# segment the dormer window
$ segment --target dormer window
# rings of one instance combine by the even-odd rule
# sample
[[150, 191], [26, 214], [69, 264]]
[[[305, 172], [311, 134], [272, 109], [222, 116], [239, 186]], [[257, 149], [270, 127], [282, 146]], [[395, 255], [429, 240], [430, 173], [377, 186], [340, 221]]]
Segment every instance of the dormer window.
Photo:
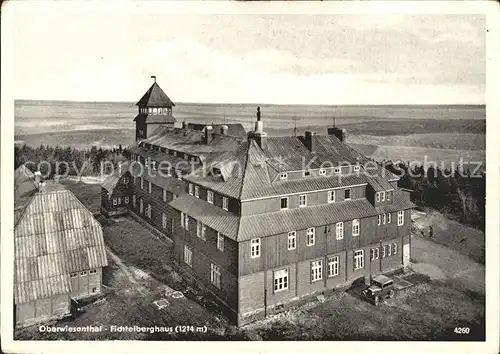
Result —
[[308, 170], [306, 170], [303, 172], [303, 176], [305, 177], [309, 177], [311, 174], [312, 173]]
[[376, 192], [376, 202], [380, 202], [380, 196], [381, 198], [380, 193], [380, 192]]
[[385, 194], [385, 192], [381, 192], [381, 200], [382, 202], [385, 201], [386, 192]]
[[285, 172], [281, 173], [280, 174], [280, 179], [283, 180], [287, 179], [288, 177], [287, 173]]
[[324, 169], [320, 169], [319, 172], [320, 177], [321, 176], [325, 176], [326, 174], [326, 170]]

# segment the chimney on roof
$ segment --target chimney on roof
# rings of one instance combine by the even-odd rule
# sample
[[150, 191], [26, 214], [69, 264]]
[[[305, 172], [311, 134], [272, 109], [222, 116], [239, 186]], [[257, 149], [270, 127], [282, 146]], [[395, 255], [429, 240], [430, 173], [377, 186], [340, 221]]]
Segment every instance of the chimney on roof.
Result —
[[41, 190], [40, 189], [41, 179], [41, 173], [40, 171], [36, 171], [34, 174], [34, 181], [37, 191]]
[[328, 135], [333, 135], [337, 137], [340, 141], [344, 143], [346, 141], [347, 133], [346, 129], [342, 129], [334, 126], [327, 129], [328, 133]]
[[255, 123], [255, 130], [248, 133], [248, 140], [255, 140], [260, 147], [264, 149], [265, 143], [265, 141], [267, 137], [267, 133], [263, 131], [263, 123], [261, 120], [261, 114], [260, 107], [257, 107], [257, 111], [256, 115], [257, 119]]
[[228, 131], [228, 126], [226, 125], [222, 125], [220, 128], [220, 134], [223, 135], [227, 135]]
[[207, 125], [205, 128], [204, 138], [203, 140], [204, 144], [208, 144], [212, 141], [213, 135], [213, 129], [211, 125]]
[[309, 131], [305, 131], [305, 134], [304, 143], [308, 150], [312, 152], [315, 152], [315, 141], [314, 137], [316, 134], [315, 132]]

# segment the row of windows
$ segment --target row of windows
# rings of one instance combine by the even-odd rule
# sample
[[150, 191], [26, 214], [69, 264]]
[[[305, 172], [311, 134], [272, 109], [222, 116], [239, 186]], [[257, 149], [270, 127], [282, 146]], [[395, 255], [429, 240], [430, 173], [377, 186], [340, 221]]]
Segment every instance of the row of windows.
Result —
[[[220, 267], [213, 263], [211, 263], [210, 278], [210, 283], [220, 289], [221, 287], [221, 271]], [[192, 250], [189, 246], [185, 245], [184, 248], [184, 262], [190, 267], [192, 267], [192, 257], [193, 255]]]
[[[284, 210], [288, 209], [289, 205], [289, 197], [281, 197], [280, 206], [280, 210]], [[327, 192], [327, 197], [328, 203], [334, 203], [336, 200], [336, 192], [335, 190], [331, 190]], [[307, 205], [307, 195], [305, 194], [303, 195], [299, 195], [299, 207], [306, 207]], [[351, 198], [351, 189], [345, 189], [344, 192], [344, 200], [350, 200]]]
[[[113, 198], [113, 206], [122, 205], [122, 198], [120, 197], [117, 197]], [[123, 198], [124, 204], [129, 204], [129, 198], [130, 197], [126, 196]]]
[[[381, 258], [389, 257], [390, 256], [397, 255], [398, 249], [398, 244], [394, 243], [392, 244], [384, 245], [380, 248], [372, 248], [370, 251], [370, 258], [372, 261]], [[382, 255], [380, 255], [380, 250], [382, 250]]]
[[[287, 172], [284, 172], [280, 173], [279, 177], [282, 181], [288, 179], [288, 174]], [[303, 177], [310, 177], [312, 174], [311, 170], [305, 170], [301, 173]], [[322, 168], [318, 170], [318, 175], [321, 176], [326, 176], [327, 174], [327, 170]], [[333, 174], [339, 174], [341, 173], [341, 169], [340, 167], [336, 167], [334, 168], [333, 169]], [[361, 166], [357, 165], [352, 167], [354, 172], [358, 172], [360, 171], [360, 167]]]
[[[206, 241], [206, 225], [205, 225], [201, 222], [197, 220], [196, 221], [197, 225], [196, 229], [196, 233], [197, 237], [205, 241]], [[181, 219], [180, 221], [181, 227], [187, 231], [189, 231], [189, 222], [190, 218], [189, 215], [185, 214], [186, 213], [181, 212]], [[217, 249], [221, 251], [224, 251], [224, 235], [219, 232], [217, 232]]]
[[[385, 225], [386, 223], [389, 224], [391, 223], [391, 213], [386, 213], [388, 214], [384, 214], [378, 215], [377, 221], [377, 225]], [[397, 220], [397, 225], [400, 226], [404, 225], [404, 210], [400, 210], [402, 211], [398, 211]]]
[[[282, 269], [273, 272], [274, 284], [274, 291], [277, 292], [289, 289], [288, 288], [289, 282], [289, 274], [288, 269]], [[311, 282], [315, 282], [323, 279], [323, 260], [315, 260], [310, 263], [310, 274]], [[339, 256], [334, 256], [327, 259], [327, 277], [329, 278], [334, 277], [339, 275]], [[364, 266], [362, 258], [363, 254], [363, 250], [355, 252], [355, 265], [362, 268]], [[359, 263], [359, 253], [356, 252], [361, 252], [361, 263]]]
[[[200, 198], [200, 187], [191, 183], [189, 183], [188, 188], [188, 193], [191, 195], [195, 196], [196, 198]], [[214, 192], [210, 190], [207, 190], [206, 199], [207, 203], [214, 204]], [[229, 207], [229, 198], [224, 196], [222, 196], [222, 209], [227, 211]]]
[[70, 276], [71, 278], [75, 278], [79, 276], [82, 277], [87, 275], [88, 274], [96, 274], [97, 272], [97, 270], [95, 269], [93, 269], [88, 271], [83, 271], [79, 273], [71, 273]]
[[[251, 240], [251, 257], [254, 258], [260, 257], [261, 251], [261, 242], [260, 238]], [[289, 231], [288, 234], [288, 241], [287, 239], [288, 250], [295, 250], [297, 246], [297, 235], [296, 231]], [[306, 230], [306, 246], [315, 246], [315, 228], [311, 227]], [[336, 239], [341, 241], [344, 237], [344, 222], [339, 222], [335, 224], [335, 231]], [[360, 236], [360, 223], [359, 219], [353, 219], [352, 222], [352, 236]], [[404, 211], [398, 211], [398, 225], [403, 225], [403, 223], [399, 224], [400, 214], [403, 221], [404, 219]], [[385, 217], [385, 213], [383, 216]]]
[[[148, 148], [153, 151], [162, 152], [174, 157], [181, 157], [185, 160], [195, 163], [199, 163], [200, 161], [199, 157], [191, 155], [178, 151], [162, 147], [156, 146], [150, 144], [140, 143], [139, 146]], [[157, 161], [154, 160], [149, 157], [144, 159], [145, 165], [155, 170], [156, 170]], [[141, 161], [141, 156], [136, 154], [136, 161], [140, 163]], [[168, 172], [170, 176], [170, 170], [166, 172]]]
[[149, 107], [150, 108], [142, 108], [141, 107], [140, 112], [144, 114], [161, 115], [171, 115], [172, 113], [172, 108], [165, 108], [161, 107], [157, 108], [153, 108]]
[[376, 192], [375, 199], [376, 197], [376, 202], [379, 202], [390, 201], [390, 195], [391, 195], [389, 191], [383, 191], [379, 192]]

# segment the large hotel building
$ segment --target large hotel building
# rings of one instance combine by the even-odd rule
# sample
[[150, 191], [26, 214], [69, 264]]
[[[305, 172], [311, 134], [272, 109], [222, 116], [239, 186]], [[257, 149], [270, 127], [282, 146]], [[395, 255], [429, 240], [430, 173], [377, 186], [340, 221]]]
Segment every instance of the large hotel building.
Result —
[[137, 104], [136, 142], [127, 148], [128, 161], [104, 183], [102, 191], [102, 212], [109, 216], [129, 213], [143, 220], [172, 242], [179, 267], [205, 286], [234, 314], [234, 320], [241, 325], [262, 317], [267, 313], [325, 291], [348, 285], [358, 278], [392, 271], [405, 267], [410, 262], [410, 209], [414, 207], [407, 192], [397, 189], [398, 177], [345, 144], [345, 131], [331, 126], [324, 135], [307, 131], [303, 136], [267, 137], [260, 109], [256, 115], [255, 129], [247, 133], [240, 124], [214, 125], [185, 122], [178, 124], [172, 113], [174, 104], [155, 82]]

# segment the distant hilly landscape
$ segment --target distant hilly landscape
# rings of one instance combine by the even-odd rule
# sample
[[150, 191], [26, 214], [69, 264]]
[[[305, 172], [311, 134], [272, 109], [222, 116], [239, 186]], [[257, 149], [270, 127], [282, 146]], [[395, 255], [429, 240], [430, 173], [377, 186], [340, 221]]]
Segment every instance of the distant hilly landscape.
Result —
[[[348, 131], [348, 143], [366, 155], [379, 160], [421, 160], [427, 155], [429, 159], [441, 161], [446, 165], [463, 157], [475, 161], [485, 162], [486, 130], [486, 115], [485, 106], [319, 106], [294, 105], [260, 105], [265, 129], [272, 136], [292, 135], [296, 129], [298, 135], [307, 129], [326, 135], [326, 128], [334, 123]], [[84, 102], [16, 100], [15, 105], [15, 141], [36, 147], [42, 144], [88, 148], [94, 145], [106, 148], [121, 145], [125, 147], [134, 141], [134, 120], [138, 109], [133, 102]], [[207, 123], [240, 123], [248, 130], [253, 128], [257, 104], [208, 104], [178, 103], [174, 109], [174, 115], [179, 123], [183, 121]]]

